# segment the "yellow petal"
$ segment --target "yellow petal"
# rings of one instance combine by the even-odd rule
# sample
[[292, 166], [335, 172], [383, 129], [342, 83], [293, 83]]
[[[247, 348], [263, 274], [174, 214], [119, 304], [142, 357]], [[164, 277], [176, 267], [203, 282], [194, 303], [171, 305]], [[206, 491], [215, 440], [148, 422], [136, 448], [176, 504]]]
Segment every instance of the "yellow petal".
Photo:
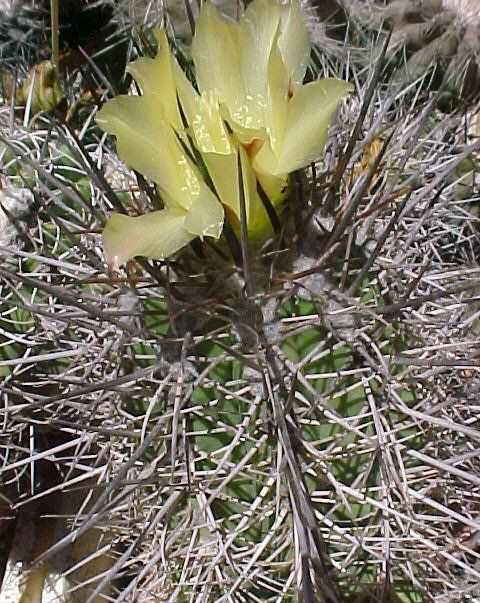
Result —
[[165, 31], [158, 30], [154, 33], [159, 45], [157, 55], [154, 59], [143, 57], [132, 63], [127, 67], [127, 71], [132, 75], [142, 90], [143, 97], [151, 106], [150, 114], [164, 120], [180, 131], [183, 127], [177, 103], [177, 98], [174, 74], [174, 65]]
[[[257, 182], [255, 174], [252, 168], [250, 160], [244, 148], [240, 147], [239, 149], [241, 161], [242, 181], [247, 217], [247, 223], [249, 236], [253, 239], [266, 238], [273, 232], [272, 225], [264, 205], [257, 191]], [[239, 206], [238, 214], [239, 222], [241, 215]]]
[[298, 85], [303, 82], [310, 55], [310, 39], [303, 12], [298, 0], [292, 0], [286, 4], [275, 0], [255, 0], [249, 4], [240, 22], [240, 29], [248, 36], [250, 43], [245, 49], [245, 66], [251, 74], [257, 72], [258, 85], [262, 86], [262, 76], [266, 74], [268, 57], [279, 33], [278, 44], [282, 59], [286, 66], [287, 76], [292, 83]]
[[279, 152], [274, 153], [270, 145], [265, 144], [255, 157], [254, 168], [263, 173], [275, 175], [286, 174], [304, 167], [319, 157], [325, 145], [330, 121], [341, 99], [349, 93], [352, 89], [351, 85], [344, 81], [333, 79], [324, 79], [299, 87], [288, 104], [288, 112], [284, 138]]
[[185, 227], [191, 234], [202, 237], [206, 236], [219, 238], [223, 228], [224, 212], [222, 205], [213, 194], [209, 194], [193, 205], [187, 213], [185, 220]]
[[211, 178], [217, 194], [222, 203], [234, 211], [237, 217], [239, 217], [239, 188], [237, 151], [233, 149], [233, 151], [230, 155], [212, 154], [205, 154], [203, 158], [210, 177]]
[[276, 46], [280, 21], [280, 3], [269, 0], [255, 0], [248, 7], [240, 21], [239, 36], [239, 43], [241, 55], [240, 68], [246, 94], [245, 103], [236, 113], [231, 112], [233, 118], [245, 128], [260, 129], [265, 125], [265, 111], [268, 111], [270, 99], [268, 75], [270, 58], [273, 47]]
[[200, 91], [211, 91], [216, 93], [217, 97], [229, 107], [233, 107], [245, 97], [239, 74], [239, 67], [240, 61], [238, 43], [238, 24], [231, 22], [226, 22], [219, 14], [216, 8], [210, 2], [206, 2], [203, 6], [196, 24], [196, 28], [191, 50], [196, 72], [196, 80]]
[[[200, 152], [217, 194], [222, 203], [231, 209], [239, 221], [240, 217], [239, 198], [238, 144], [234, 143], [229, 134], [221, 115], [218, 100], [214, 91], [204, 91], [200, 97], [177, 65], [176, 78], [180, 102], [196, 147]], [[250, 165], [249, 170], [253, 174]]]
[[138, 217], [132, 217], [121, 214], [113, 214], [107, 223], [103, 232], [103, 243], [105, 258], [110, 269], [116, 269], [133, 257], [142, 256], [154, 259], [164, 259], [177, 252], [197, 236], [203, 237], [207, 235], [218, 239], [222, 231], [224, 214], [222, 205], [213, 197], [208, 196], [192, 207], [188, 212], [181, 209], [171, 208], [149, 213]]
[[190, 124], [193, 130], [196, 143], [199, 149], [203, 153], [216, 153], [228, 155], [233, 153], [233, 148], [224, 122], [221, 116], [218, 101], [212, 92], [204, 92], [198, 101], [197, 111]]
[[[202, 93], [208, 91], [212, 92], [218, 97], [224, 117], [227, 119], [242, 143], [248, 144], [255, 138], [263, 136], [264, 122], [264, 112], [268, 99], [268, 87], [266, 75], [270, 51], [279, 23], [280, 8], [278, 4], [263, 0], [252, 3], [239, 24], [228, 22], [220, 16], [215, 7], [209, 3], [204, 4], [199, 17], [192, 46], [192, 54], [195, 65], [198, 86]], [[267, 11], [274, 6], [272, 14]]]
[[206, 185], [197, 168], [186, 155], [173, 129], [165, 122], [152, 113], [150, 104], [142, 97], [119, 96], [105, 104], [97, 116], [97, 121], [102, 128], [117, 137], [117, 153], [128, 165], [156, 183], [167, 207], [181, 207], [187, 210], [198, 200], [213, 194]]
[[290, 83], [294, 88], [302, 84], [304, 78], [310, 55], [310, 42], [309, 35], [304, 16], [299, 3], [297, 0], [292, 0], [288, 5], [282, 5], [280, 30], [281, 30], [278, 42], [283, 61], [284, 61]]
[[155, 259], [163, 259], [169, 257], [190, 242], [196, 236], [185, 229], [186, 212], [178, 209], [166, 209], [159, 211], [153, 212], [137, 217], [131, 217], [120, 214], [113, 214], [107, 223], [103, 233], [103, 242], [105, 258], [110, 269], [116, 269], [135, 256], [143, 256]]
[[274, 175], [257, 172], [257, 178], [263, 190], [274, 207], [278, 206], [280, 204], [286, 199], [288, 190], [288, 174]]
[[175, 64], [175, 78], [179, 100], [189, 128], [196, 146], [201, 153], [208, 153], [231, 154], [233, 150], [225, 124], [222, 118], [217, 95], [214, 91], [204, 91], [200, 96], [177, 64]]
[[267, 76], [268, 80], [268, 95], [269, 101], [266, 106], [264, 116], [265, 123], [268, 136], [268, 141], [274, 153], [278, 155], [282, 146], [287, 124], [287, 119], [289, 100], [289, 77], [278, 46], [277, 41], [275, 41], [270, 53]]

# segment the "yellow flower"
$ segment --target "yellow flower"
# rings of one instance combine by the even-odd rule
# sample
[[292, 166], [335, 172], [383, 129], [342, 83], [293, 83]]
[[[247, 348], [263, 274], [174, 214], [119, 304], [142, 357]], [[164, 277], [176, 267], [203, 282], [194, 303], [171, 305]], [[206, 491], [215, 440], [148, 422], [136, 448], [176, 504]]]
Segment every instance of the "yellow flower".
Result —
[[325, 79], [302, 85], [310, 53], [308, 32], [298, 2], [293, 0], [288, 4], [281, 4], [276, 0], [253, 0], [238, 23], [226, 22], [211, 3], [205, 5], [198, 20], [192, 50], [198, 85], [201, 91], [210, 91], [218, 96], [226, 119], [238, 138], [247, 147], [259, 179], [274, 204], [282, 199], [288, 174], [304, 167], [319, 157], [326, 141], [329, 122], [340, 101], [352, 88], [348, 83], [334, 79]]
[[20, 105], [26, 105], [31, 94], [31, 114], [35, 114], [41, 111], [52, 111], [61, 103], [65, 96], [57, 71], [51, 61], [42, 61], [31, 69], [21, 87], [17, 91], [15, 102]]
[[303, 85], [310, 49], [308, 34], [297, 0], [285, 6], [276, 0], [253, 0], [238, 24], [220, 17], [213, 5], [207, 3], [202, 7], [192, 46], [198, 92], [187, 78], [172, 55], [164, 32], [156, 32], [160, 50], [155, 59], [143, 58], [129, 66], [129, 71], [141, 89], [142, 96], [120, 96], [106, 103], [96, 120], [104, 130], [116, 136], [118, 154], [129, 166], [155, 182], [165, 206], [163, 210], [136, 217], [114, 214], [109, 220], [103, 234], [106, 259], [110, 267], [117, 267], [136, 255], [159, 259], [169, 257], [197, 236], [219, 238], [223, 227], [224, 207], [228, 212], [229, 220], [239, 229], [242, 199], [245, 203], [248, 231], [252, 237], [264, 236], [271, 228], [267, 213], [257, 190], [258, 181], [273, 204], [277, 204], [285, 198], [289, 173], [305, 166], [319, 156], [325, 144], [329, 120], [342, 97], [350, 90], [349, 84], [336, 80], [322, 80]]
[[[137, 217], [114, 214], [108, 221], [103, 233], [104, 249], [107, 262], [111, 268], [117, 268], [136, 255], [159, 259], [169, 257], [198, 236], [219, 237], [222, 231], [224, 214], [221, 202], [232, 210], [238, 221], [240, 216], [240, 182], [238, 170], [238, 153], [241, 155], [244, 195], [247, 211], [252, 207], [252, 221], [258, 213], [264, 220], [263, 209], [257, 197], [255, 178], [244, 151], [232, 137], [220, 115], [218, 102], [213, 94], [199, 95], [188, 80], [171, 54], [164, 32], [157, 32], [159, 52], [155, 59], [141, 58], [127, 68], [142, 89], [142, 96], [120, 96], [106, 103], [97, 116], [97, 121], [104, 130], [116, 136], [118, 154], [128, 165], [156, 183], [166, 208]], [[201, 167], [197, 165], [192, 144], [200, 155], [207, 169], [215, 191], [207, 185]]]
[[[234, 226], [238, 226], [241, 219], [241, 201], [242, 195], [245, 203], [248, 226], [268, 222], [268, 216], [257, 193], [256, 178], [246, 150], [229, 131], [221, 115], [218, 97], [213, 91], [204, 91], [199, 95], [176, 62], [175, 64], [175, 82], [177, 87], [178, 99], [185, 119], [188, 132], [195, 147], [200, 153], [217, 195], [224, 206], [230, 210], [230, 218], [233, 218]], [[239, 172], [239, 162], [241, 167]]]

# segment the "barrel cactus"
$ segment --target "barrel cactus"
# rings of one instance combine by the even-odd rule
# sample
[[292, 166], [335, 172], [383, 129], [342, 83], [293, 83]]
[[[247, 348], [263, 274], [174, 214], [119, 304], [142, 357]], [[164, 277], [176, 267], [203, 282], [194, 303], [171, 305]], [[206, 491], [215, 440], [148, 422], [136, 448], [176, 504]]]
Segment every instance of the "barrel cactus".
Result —
[[[383, 3], [372, 0], [361, 2], [357, 0], [346, 0], [351, 19], [363, 28], [372, 28], [376, 30], [383, 25], [392, 32], [388, 53], [392, 63], [400, 67], [396, 77], [404, 82], [428, 76], [434, 68], [433, 78], [438, 82], [445, 78], [445, 103], [457, 103], [462, 100], [473, 100], [480, 90], [479, 50], [480, 7], [476, 0], [395, 0]], [[431, 76], [427, 84], [432, 85]]]
[[[478, 579], [477, 365], [477, 203], [475, 113], [439, 112], [437, 91], [382, 78], [388, 55], [385, 33], [366, 29], [359, 21], [344, 27], [344, 45], [326, 23], [309, 31], [332, 36], [323, 47], [314, 46], [303, 81], [287, 82], [286, 103], [322, 77], [349, 82], [352, 91], [336, 100], [324, 142], [306, 164], [300, 162], [278, 190], [275, 179], [287, 176], [271, 158], [255, 162], [262, 145], [272, 144], [273, 123], [262, 122], [252, 141], [233, 119], [227, 101], [218, 120], [238, 162], [227, 173], [240, 177], [223, 188], [189, 112], [188, 97], [179, 88], [174, 139], [153, 140], [151, 150], [169, 140], [180, 160], [190, 166], [197, 182], [215, 192], [225, 225], [218, 237], [192, 237], [169, 253], [154, 254], [140, 240], [149, 222], [115, 240], [115, 254], [104, 248], [112, 215], [137, 218], [172, 209], [171, 188], [159, 170], [140, 146], [126, 149], [111, 103], [131, 105], [146, 92], [147, 67], [157, 69], [156, 56], [176, 64], [199, 95], [203, 90], [187, 34], [176, 37], [172, 23], [159, 35], [158, 11], [141, 13], [137, 2], [130, 50], [138, 55], [120, 102], [107, 82], [70, 122], [43, 109], [30, 124], [12, 114], [8, 101], [1, 108], [1, 286], [2, 470], [0, 536], [5, 590], [13, 603], [56, 599], [65, 603], [241, 601], [404, 602], [474, 600]], [[238, 182], [254, 196], [263, 182], [271, 228], [256, 237]], [[292, 24], [302, 33], [303, 25], [288, 12], [274, 23], [270, 56], [283, 61], [281, 36]], [[149, 133], [168, 130], [155, 113]], [[238, 31], [219, 16], [217, 33]], [[273, 0], [253, 0], [280, 12], [287, 10]], [[297, 125], [297, 134], [307, 146], [310, 132]], [[128, 122], [122, 115], [122, 129], [139, 124], [137, 114]], [[345, 19], [356, 19], [343, 2]], [[188, 86], [177, 71], [177, 86]], [[78, 83], [67, 95], [81, 94]], [[171, 233], [162, 226], [158, 239]], [[165, 40], [171, 55], [161, 54]], [[250, 170], [250, 185], [241, 179]], [[366, 44], [353, 45], [364, 34]]]

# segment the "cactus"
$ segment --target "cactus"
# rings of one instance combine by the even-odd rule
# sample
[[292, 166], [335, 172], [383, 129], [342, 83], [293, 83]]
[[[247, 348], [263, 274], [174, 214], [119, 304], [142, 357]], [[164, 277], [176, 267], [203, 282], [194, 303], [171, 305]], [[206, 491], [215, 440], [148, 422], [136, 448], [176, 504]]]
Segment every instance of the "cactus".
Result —
[[[107, 271], [102, 252], [101, 232], [111, 212], [159, 210], [156, 189], [119, 160], [113, 142], [95, 125], [96, 100], [88, 100], [69, 122], [43, 109], [29, 122], [12, 114], [7, 101], [0, 109], [0, 229], [0, 368], [2, 392], [0, 538], [15, 521], [4, 584], [15, 569], [31, 587], [45, 578], [44, 601], [55, 576], [64, 576], [55, 587], [63, 603], [246, 601], [401, 602], [476, 600], [478, 576], [478, 479], [477, 446], [478, 332], [477, 264], [478, 140], [473, 99], [466, 113], [439, 111], [439, 92], [399, 79], [383, 80], [386, 33], [373, 33], [358, 20], [356, 12], [343, 45], [336, 38], [317, 39], [308, 77], [337, 77], [351, 81], [356, 90], [342, 105], [330, 130], [324, 158], [291, 179], [289, 201], [280, 220], [280, 232], [260, 246], [248, 247], [248, 265], [226, 242], [194, 243], [166, 262], [139, 258], [115, 273]], [[132, 53], [152, 54], [160, 7], [132, 27], [124, 4], [117, 22], [132, 39]], [[189, 66], [188, 41], [171, 37], [181, 65]], [[65, 83], [68, 102], [81, 96], [83, 85]], [[313, 30], [325, 37], [330, 30], [323, 26]], [[105, 81], [98, 102], [109, 94]]]
[[423, 77], [428, 70], [433, 70], [437, 83], [443, 80], [445, 89], [443, 103], [452, 106], [462, 101], [474, 100], [480, 89], [480, 75], [478, 57], [479, 50], [480, 8], [476, 0], [391, 0], [385, 3], [368, 0], [364, 3], [353, 0], [347, 0], [350, 18], [358, 24], [360, 28], [372, 28], [376, 29], [384, 23], [392, 32], [388, 53], [393, 63], [403, 66], [396, 74], [397, 79], [404, 82]]

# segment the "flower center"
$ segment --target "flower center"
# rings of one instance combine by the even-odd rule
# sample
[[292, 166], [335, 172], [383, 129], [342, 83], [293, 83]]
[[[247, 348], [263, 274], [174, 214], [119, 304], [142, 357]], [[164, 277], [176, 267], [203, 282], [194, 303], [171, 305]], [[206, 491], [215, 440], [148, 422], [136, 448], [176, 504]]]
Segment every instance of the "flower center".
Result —
[[264, 143], [263, 139], [255, 138], [249, 144], [245, 145], [244, 146], [245, 149], [249, 158], [253, 159], [255, 156], [260, 150]]

